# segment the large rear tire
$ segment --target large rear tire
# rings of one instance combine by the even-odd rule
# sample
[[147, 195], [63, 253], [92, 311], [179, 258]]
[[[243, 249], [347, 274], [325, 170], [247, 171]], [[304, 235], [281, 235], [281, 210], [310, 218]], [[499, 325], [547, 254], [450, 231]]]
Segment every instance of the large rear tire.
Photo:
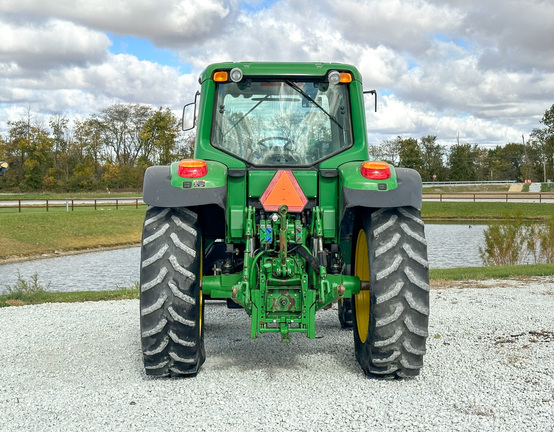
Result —
[[373, 212], [365, 211], [361, 214], [359, 230], [354, 238], [354, 272], [361, 280], [370, 282], [370, 290], [361, 292], [353, 297], [354, 335], [356, 357], [366, 375], [387, 378], [406, 378], [418, 375], [423, 363], [423, 358], [428, 331], [429, 299], [429, 283], [426, 241], [424, 235], [424, 226], [418, 210], [411, 207], [381, 209]]
[[201, 233], [197, 220], [197, 214], [186, 208], [170, 208], [148, 207], [143, 228], [141, 258], [140, 289], [140, 322], [143, 357], [146, 374], [158, 376], [195, 376], [205, 359], [202, 316], [203, 312], [201, 284], [201, 263], [202, 259], [201, 240]]

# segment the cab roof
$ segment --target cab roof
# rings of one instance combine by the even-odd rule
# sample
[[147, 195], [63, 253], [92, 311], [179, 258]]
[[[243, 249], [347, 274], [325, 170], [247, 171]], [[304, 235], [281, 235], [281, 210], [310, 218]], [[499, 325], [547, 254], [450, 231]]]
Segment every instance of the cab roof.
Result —
[[351, 72], [355, 81], [363, 82], [359, 72], [354, 66], [340, 63], [324, 63], [316, 62], [312, 63], [298, 62], [224, 62], [209, 65], [201, 74], [199, 78], [199, 83], [201, 84], [212, 77], [215, 71], [224, 70], [228, 71], [234, 68], [241, 69], [245, 77], [251, 76], [260, 77], [311, 77], [309, 76], [321, 77], [325, 76], [329, 71], [334, 70], [341, 72]]

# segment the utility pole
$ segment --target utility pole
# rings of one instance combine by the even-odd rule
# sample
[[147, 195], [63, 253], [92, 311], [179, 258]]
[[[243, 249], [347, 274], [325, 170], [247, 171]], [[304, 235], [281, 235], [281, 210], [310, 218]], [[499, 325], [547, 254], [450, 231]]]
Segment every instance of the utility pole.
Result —
[[524, 134], [522, 134], [522, 142], [524, 150], [525, 158], [525, 167], [526, 167], [524, 175], [524, 180], [526, 181], [528, 180], [530, 176], [529, 175], [530, 163], [526, 145], [525, 146], [525, 141]]

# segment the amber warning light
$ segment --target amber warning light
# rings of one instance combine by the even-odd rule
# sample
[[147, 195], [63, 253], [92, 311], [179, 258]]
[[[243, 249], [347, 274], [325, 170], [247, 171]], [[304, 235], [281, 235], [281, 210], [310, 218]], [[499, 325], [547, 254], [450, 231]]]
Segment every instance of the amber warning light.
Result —
[[226, 71], [216, 71], [213, 76], [214, 81], [219, 82], [226, 82], [228, 79], [228, 72]]
[[261, 203], [265, 211], [277, 211], [279, 207], [283, 204], [287, 206], [289, 212], [302, 212], [308, 201], [292, 172], [285, 170], [278, 170], [271, 181], [260, 199]]

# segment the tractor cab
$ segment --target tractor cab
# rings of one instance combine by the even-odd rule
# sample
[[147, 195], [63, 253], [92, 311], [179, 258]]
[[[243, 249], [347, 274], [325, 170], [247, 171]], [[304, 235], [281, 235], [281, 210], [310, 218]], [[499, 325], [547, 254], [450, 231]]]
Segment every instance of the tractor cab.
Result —
[[[250, 78], [236, 82], [229, 80], [225, 82], [217, 82], [214, 104], [214, 115], [211, 136], [211, 142], [213, 146], [242, 160], [245, 164], [258, 167], [263, 166], [277, 167], [284, 166], [311, 166], [353, 145], [348, 86], [340, 82], [341, 75], [337, 72], [335, 78], [338, 82], [330, 83], [328, 77], [308, 77], [303, 80], [256, 78]], [[352, 77], [347, 73], [342, 73], [343, 81], [351, 81]]]

